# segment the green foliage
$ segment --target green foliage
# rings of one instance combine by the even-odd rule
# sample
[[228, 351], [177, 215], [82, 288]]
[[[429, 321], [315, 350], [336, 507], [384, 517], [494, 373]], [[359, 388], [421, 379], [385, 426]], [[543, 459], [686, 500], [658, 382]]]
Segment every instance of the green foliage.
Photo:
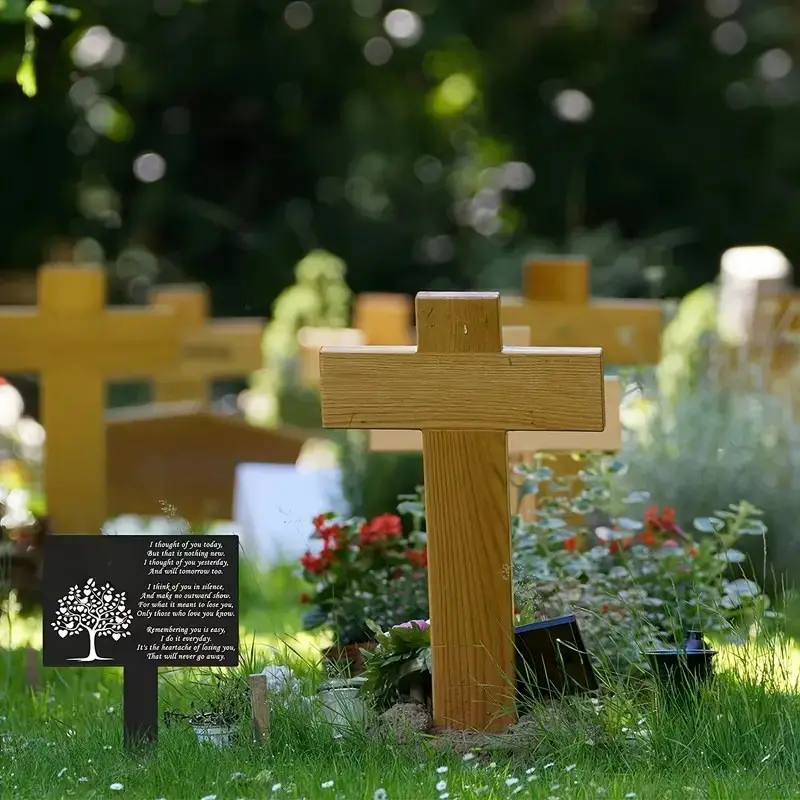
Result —
[[282, 422], [314, 429], [320, 425], [319, 399], [317, 393], [302, 386], [298, 377], [299, 331], [304, 327], [342, 328], [348, 326], [351, 292], [346, 282], [346, 266], [342, 260], [325, 251], [315, 250], [302, 259], [295, 268], [295, 283], [283, 291], [274, 302], [271, 319], [265, 330], [262, 346], [265, 361], [264, 368], [254, 376], [253, 391], [258, 400], [253, 420], [269, 426], [276, 426]]
[[377, 646], [371, 650], [362, 650], [365, 660], [362, 676], [365, 680], [360, 692], [370, 695], [377, 708], [384, 709], [413, 688], [421, 688], [430, 680], [431, 670], [430, 621], [419, 619], [396, 625], [385, 631], [373, 624], [372, 629]]
[[774, 600], [800, 581], [800, 543], [795, 522], [800, 516], [800, 424], [796, 415], [797, 396], [772, 394], [762, 388], [765, 379], [753, 380], [748, 368], [747, 374], [729, 375], [727, 384], [709, 371], [699, 371], [694, 390], [681, 392], [672, 398], [655, 383], [644, 381], [639, 425], [625, 437], [621, 457], [629, 467], [621, 482], [632, 491], [646, 486], [656, 504], [679, 509], [683, 520], [706, 516], [710, 508], [724, 508], [735, 499], [745, 497], [764, 512], [763, 520], [768, 530], [765, 542], [755, 540], [742, 546], [749, 559], [745, 565], [747, 575], [762, 583]]
[[24, 50], [16, 74], [16, 81], [26, 96], [31, 97], [36, 95], [38, 89], [34, 62], [37, 44], [35, 32], [36, 28], [49, 29], [52, 25], [52, 17], [63, 17], [73, 21], [80, 19], [80, 10], [57, 4], [52, 4], [45, 0], [34, 0], [26, 5], [25, 0], [0, 0], [0, 22], [24, 24]]
[[[540, 241], [561, 251], [574, 231], [602, 231], [613, 220], [625, 241], [644, 242], [659, 232], [691, 230], [692, 239], [677, 248], [672, 264], [648, 253], [646, 261], [666, 268], [666, 292], [681, 293], [713, 278], [721, 249], [742, 240], [771, 242], [798, 262], [795, 222], [800, 212], [800, 189], [789, 179], [800, 160], [792, 71], [782, 77], [767, 69], [771, 57], [794, 52], [798, 14], [782, 0], [745, 5], [729, 20], [716, 19], [701, 3], [581, 2], [530, 9], [513, 0], [411, 5], [421, 23], [418, 42], [387, 43], [387, 63], [371, 64], [366, 43], [386, 36], [383, 9], [364, 16], [335, 4], [315, 4], [307, 26], [290, 27], [283, 6], [237, 1], [171, 4], [124, 4], [87, 0], [78, 27], [61, 19], [37, 37], [38, 98], [32, 103], [15, 87], [5, 93], [0, 172], [16, 196], [0, 223], [5, 267], [32, 268], [52, 239], [70, 232], [83, 254], [100, 253], [123, 291], [134, 277], [209, 282], [220, 313], [265, 315], [303, 253], [323, 246], [348, 262], [352, 288], [414, 292], [424, 288], [469, 288], [488, 261]], [[19, 32], [36, 24], [25, 12], [37, 8], [49, 20], [58, 6], [5, 0], [0, 76], [34, 91], [32, 47]], [[144, 184], [131, 173], [135, 160], [150, 148], [166, 161], [166, 179]], [[105, 30], [116, 40], [105, 55], [95, 47], [91, 58], [74, 58], [88, 30]], [[613, 286], [627, 292], [648, 288], [615, 257]], [[738, 45], [724, 48], [730, 25], [741, 25]], [[322, 54], [336, 52], [336, 71]]]
[[689, 239], [688, 234], [680, 230], [635, 240], [624, 238], [616, 224], [609, 224], [593, 230], [570, 229], [562, 241], [534, 238], [527, 238], [512, 249], [504, 251], [487, 244], [487, 264], [475, 281], [480, 288], [521, 291], [522, 264], [529, 255], [579, 255], [585, 257], [592, 266], [591, 277], [591, 292], [593, 296], [610, 297], [642, 297], [657, 296], [667, 268], [673, 264], [675, 250]]
[[301, 559], [305, 578], [313, 588], [305, 599], [312, 609], [304, 618], [304, 628], [311, 629], [324, 625], [331, 625], [338, 644], [362, 643], [370, 638], [369, 620], [386, 627], [427, 611], [426, 551], [423, 533], [415, 528], [410, 534], [404, 533], [400, 517], [384, 513], [369, 520], [361, 518], [339, 519], [331, 512], [314, 519], [311, 538], [323, 544], [320, 553], [307, 552]]
[[421, 453], [383, 453], [371, 452], [368, 447], [368, 435], [363, 431], [351, 430], [342, 440], [339, 453], [339, 465], [342, 473], [343, 493], [353, 515], [368, 518], [381, 513], [396, 504], [398, 497], [412, 493], [423, 481], [423, 463]]
[[675, 402], [678, 392], [689, 393], [697, 390], [702, 377], [708, 370], [708, 341], [715, 333], [717, 326], [717, 313], [716, 294], [713, 286], [707, 285], [688, 293], [681, 301], [673, 318], [665, 328], [662, 339], [662, 359], [658, 367], [658, 380], [662, 396], [670, 403]]
[[[539, 503], [534, 520], [525, 524], [517, 517], [514, 532], [514, 565], [517, 602], [524, 617], [544, 618], [573, 613], [578, 617], [590, 653], [616, 672], [648, 667], [643, 657], [644, 649], [679, 645], [689, 627], [738, 643], [753, 622], [763, 620], [770, 603], [757, 584], [744, 577], [740, 566], [747, 558], [736, 547], [744, 537], [753, 536], [762, 541], [766, 531], [759, 510], [743, 502], [694, 520], [694, 529], [703, 536], [697, 540], [678, 525], [674, 509], [635, 511], [648, 500], [647, 492], [627, 492], [621, 484], [627, 466], [615, 458], [593, 457], [574, 485], [556, 491]], [[517, 468], [534, 487], [550, 482], [550, 470], [539, 465]], [[587, 515], [600, 511], [607, 516], [606, 524], [595, 527], [587, 524]]]
[[187, 713], [172, 708], [164, 712], [164, 717], [167, 724], [181, 720], [185, 720], [195, 725], [212, 726], [235, 726], [249, 714], [249, 688], [246, 677], [239, 670], [213, 670], [201, 673], [202, 677], [191, 687]]

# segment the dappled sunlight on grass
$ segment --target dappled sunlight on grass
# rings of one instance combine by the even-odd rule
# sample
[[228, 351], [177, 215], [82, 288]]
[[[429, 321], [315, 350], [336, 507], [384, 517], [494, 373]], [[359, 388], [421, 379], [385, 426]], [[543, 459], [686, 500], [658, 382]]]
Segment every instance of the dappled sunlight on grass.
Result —
[[722, 646], [716, 659], [716, 666], [719, 671], [730, 671], [743, 681], [765, 684], [772, 690], [793, 693], [797, 693], [800, 686], [800, 646], [793, 640], [775, 637], [766, 642], [750, 641], [741, 646]]

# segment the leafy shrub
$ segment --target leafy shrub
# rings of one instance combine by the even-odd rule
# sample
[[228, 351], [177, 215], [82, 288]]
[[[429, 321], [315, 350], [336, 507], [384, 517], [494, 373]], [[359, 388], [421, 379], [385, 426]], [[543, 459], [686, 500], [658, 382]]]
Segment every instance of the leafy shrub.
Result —
[[754, 540], [743, 547], [748, 559], [743, 565], [749, 575], [763, 584], [774, 600], [783, 592], [783, 583], [794, 585], [800, 578], [800, 539], [795, 521], [800, 517], [800, 429], [795, 396], [770, 392], [767, 379], [753, 380], [755, 368], [746, 374], [738, 370], [724, 378], [709, 371], [694, 377], [690, 391], [672, 392], [672, 385], [662, 391], [657, 384], [645, 381], [638, 411], [640, 422], [635, 432], [625, 439], [620, 457], [629, 466], [625, 475], [620, 476], [622, 485], [630, 491], [646, 486], [655, 504], [678, 508], [684, 521], [707, 514], [710, 508], [724, 507], [743, 496], [764, 512], [763, 518], [768, 530], [766, 543]]
[[316, 517], [312, 537], [324, 544], [319, 554], [308, 552], [300, 559], [305, 577], [314, 587], [313, 594], [302, 599], [313, 607], [303, 619], [307, 630], [324, 624], [332, 626], [338, 644], [361, 643], [372, 638], [368, 620], [384, 628], [414, 617], [427, 615], [427, 585], [426, 576], [427, 552], [419, 533], [404, 534], [400, 517], [390, 514], [379, 515], [368, 521], [358, 518], [342, 520], [331, 513]]
[[366, 680], [362, 687], [362, 691], [371, 695], [378, 708], [384, 708], [403, 695], [424, 694], [425, 688], [429, 687], [431, 672], [430, 620], [416, 619], [395, 625], [385, 631], [374, 625], [373, 633], [378, 646], [369, 651], [363, 651], [365, 659], [363, 676]]
[[318, 393], [301, 385], [298, 376], [297, 360], [300, 350], [297, 333], [304, 327], [342, 328], [348, 326], [350, 301], [352, 294], [346, 282], [346, 265], [341, 259], [323, 250], [314, 250], [295, 266], [295, 283], [283, 291], [273, 303], [272, 318], [265, 331], [262, 344], [265, 362], [263, 369], [254, 375], [249, 415], [252, 422], [273, 426], [283, 422], [309, 428], [320, 426], [319, 400]]
[[[761, 539], [767, 531], [758, 510], [744, 502], [694, 520], [695, 535], [686, 532], [677, 524], [675, 511], [652, 506], [641, 513], [632, 510], [648, 501], [649, 495], [643, 492], [620, 494], [620, 478], [625, 472], [625, 465], [617, 459], [594, 457], [576, 481], [582, 486], [577, 491], [571, 486], [551, 486], [551, 494], [540, 503], [534, 521], [526, 523], [516, 517], [514, 528], [514, 567], [517, 602], [523, 617], [542, 618], [574, 613], [579, 619], [590, 650], [617, 671], [633, 665], [645, 666], [641, 655], [644, 648], [674, 646], [681, 641], [686, 628], [697, 628], [732, 641], [739, 639], [752, 622], [767, 612], [769, 602], [756, 583], [741, 576], [739, 566], [747, 557], [735, 547], [741, 538], [752, 535]], [[553, 481], [552, 471], [540, 462], [530, 467], [517, 467], [535, 492], [541, 483]], [[606, 515], [607, 523], [593, 527], [586, 520], [598, 510]]]

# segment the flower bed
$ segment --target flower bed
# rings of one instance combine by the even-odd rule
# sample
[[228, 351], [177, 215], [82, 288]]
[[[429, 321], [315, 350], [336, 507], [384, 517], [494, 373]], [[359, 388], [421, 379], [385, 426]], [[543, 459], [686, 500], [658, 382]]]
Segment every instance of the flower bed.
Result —
[[[618, 460], [595, 456], [573, 486], [556, 487], [540, 504], [534, 521], [526, 523], [517, 517], [513, 521], [515, 612], [518, 623], [573, 614], [578, 618], [586, 643], [598, 668], [618, 672], [647, 668], [645, 650], [679, 645], [688, 629], [699, 629], [716, 640], [740, 641], [753, 623], [774, 615], [758, 584], [745, 575], [746, 557], [736, 545], [745, 536], [763, 537], [766, 532], [760, 511], [744, 501], [692, 521], [691, 533], [680, 526], [676, 509], [649, 506], [646, 492], [618, 495], [619, 477], [626, 469]], [[313, 536], [324, 545], [318, 554], [308, 553], [301, 559], [306, 578], [315, 584], [315, 592], [304, 600], [314, 607], [305, 617], [308, 628], [327, 624], [333, 629], [337, 648], [394, 637], [397, 624], [428, 617], [423, 496], [402, 500], [399, 510], [410, 515], [414, 525], [405, 533], [400, 516], [386, 514], [367, 520], [341, 520], [328, 513], [315, 519]], [[543, 458], [533, 466], [520, 468], [530, 492], [553, 477]]]
[[368, 642], [374, 638], [370, 625], [386, 628], [413, 617], [425, 616], [427, 612], [427, 556], [424, 533], [416, 526], [406, 533], [399, 515], [385, 514], [370, 519], [341, 519], [332, 514], [324, 514], [314, 520], [312, 538], [323, 543], [319, 553], [307, 552], [301, 559], [304, 576], [314, 587], [313, 591], [300, 599], [312, 608], [304, 617], [304, 626], [307, 630], [326, 625], [333, 629], [335, 646], [340, 647]]

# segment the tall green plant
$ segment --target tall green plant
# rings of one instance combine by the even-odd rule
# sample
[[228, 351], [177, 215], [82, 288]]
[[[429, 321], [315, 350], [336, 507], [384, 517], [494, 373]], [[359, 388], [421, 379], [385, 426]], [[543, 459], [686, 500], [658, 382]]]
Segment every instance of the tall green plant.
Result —
[[274, 302], [271, 320], [265, 331], [262, 346], [265, 361], [264, 368], [254, 377], [253, 392], [262, 402], [257, 403], [253, 421], [272, 426], [284, 421], [306, 427], [319, 427], [319, 401], [316, 392], [307, 389], [301, 385], [298, 378], [297, 359], [299, 352], [298, 333], [304, 327], [344, 328], [348, 323], [352, 293], [346, 282], [346, 265], [341, 259], [326, 251], [316, 250], [311, 252], [295, 266], [295, 283], [283, 291]]

